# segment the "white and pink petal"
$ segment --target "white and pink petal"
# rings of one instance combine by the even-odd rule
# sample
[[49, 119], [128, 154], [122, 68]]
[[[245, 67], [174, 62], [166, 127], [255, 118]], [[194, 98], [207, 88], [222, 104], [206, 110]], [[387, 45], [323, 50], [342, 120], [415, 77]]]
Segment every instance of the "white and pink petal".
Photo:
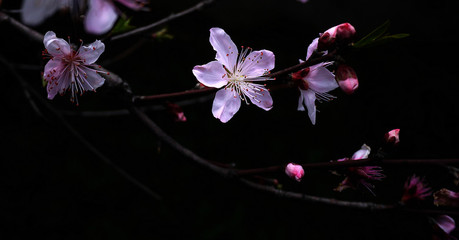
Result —
[[219, 28], [210, 28], [210, 36], [209, 40], [213, 48], [216, 52], [216, 60], [218, 61], [231, 71], [232, 71], [236, 64], [238, 56], [238, 50], [236, 46], [227, 33], [223, 29]]
[[238, 94], [234, 90], [230, 89], [222, 89], [217, 92], [215, 98], [213, 102], [212, 111], [214, 117], [218, 119], [222, 122], [225, 123], [229, 121], [239, 109], [241, 104], [241, 100]]
[[212, 61], [204, 65], [195, 66], [192, 71], [198, 81], [205, 85], [205, 86], [219, 88], [226, 85], [228, 82], [227, 73], [223, 66], [220, 62], [216, 61]]

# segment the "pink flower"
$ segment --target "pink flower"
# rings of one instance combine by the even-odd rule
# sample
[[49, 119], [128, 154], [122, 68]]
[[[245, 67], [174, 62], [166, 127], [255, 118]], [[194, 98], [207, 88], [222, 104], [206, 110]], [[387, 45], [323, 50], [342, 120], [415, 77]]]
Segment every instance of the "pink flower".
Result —
[[347, 94], [351, 94], [358, 88], [359, 84], [357, 76], [353, 68], [345, 64], [341, 64], [337, 67], [336, 72], [336, 79], [341, 89]]
[[241, 54], [228, 34], [221, 28], [210, 28], [210, 42], [216, 52], [216, 61], [212, 61], [207, 64], [194, 67], [192, 71], [198, 81], [206, 86], [218, 88], [224, 87], [217, 92], [213, 102], [212, 111], [214, 117], [225, 123], [230, 120], [239, 109], [243, 99], [248, 105], [248, 99], [257, 106], [265, 110], [271, 110], [273, 103], [271, 96], [264, 85], [253, 83], [259, 81], [272, 80], [274, 79], [264, 76], [270, 70], [274, 68], [275, 60], [274, 54], [268, 50], [252, 51], [252, 49], [242, 47]]
[[425, 184], [424, 178], [417, 177], [416, 175], [413, 175], [409, 178], [408, 178], [404, 185], [404, 190], [401, 201], [402, 203], [406, 203], [413, 200], [423, 200], [427, 197], [431, 195], [431, 191], [430, 187], [427, 187], [426, 182]]
[[[105, 33], [109, 31], [113, 26], [115, 22], [118, 17], [120, 11], [115, 5], [113, 0], [90, 0], [88, 12], [85, 21], [85, 28], [88, 33], [100, 35]], [[148, 1], [146, 0], [114, 0], [133, 10], [137, 11], [142, 9]]]
[[395, 145], [398, 145], [400, 141], [399, 139], [399, 135], [400, 129], [393, 129], [385, 134], [385, 140], [387, 143], [391, 143]]
[[290, 178], [294, 178], [296, 181], [300, 182], [302, 178], [304, 175], [304, 170], [302, 166], [297, 164], [291, 163], [290, 163], [286, 166], [285, 171], [285, 172]]
[[434, 200], [434, 204], [437, 206], [444, 206], [459, 207], [459, 194], [458, 192], [454, 192], [445, 188], [443, 188], [433, 194]]
[[[37, 26], [44, 22], [45, 19], [51, 16], [60, 9], [68, 8], [73, 8], [72, 0], [23, 0], [21, 10], [21, 19], [26, 25], [33, 26]], [[82, 8], [83, 1], [79, 0], [77, 4]]]
[[48, 98], [53, 99], [57, 93], [64, 94], [67, 89], [71, 89], [71, 100], [72, 102], [76, 100], [78, 105], [77, 94], [82, 95], [84, 92], [89, 90], [94, 91], [104, 83], [105, 79], [99, 75], [100, 71], [93, 69], [96, 67], [95, 62], [103, 52], [105, 48], [104, 44], [99, 40], [87, 46], [82, 46], [76, 51], [72, 49], [68, 42], [60, 38], [57, 38], [54, 32], [48, 31], [44, 37], [44, 45], [46, 49], [45, 51], [51, 58], [46, 65], [45, 68], [43, 77], [47, 84]]
[[[300, 94], [298, 106], [298, 111], [305, 111], [305, 105], [308, 111], [308, 115], [313, 125], [316, 123], [316, 106], [315, 104], [316, 98], [319, 102], [324, 101], [330, 101], [336, 97], [328, 94], [328, 92], [338, 87], [338, 85], [333, 74], [326, 67], [331, 63], [320, 63], [292, 74], [292, 79], [297, 81], [298, 87], [299, 85]], [[317, 48], [318, 38], [315, 38], [308, 48], [306, 60], [310, 57]]]
[[336, 45], [344, 45], [348, 44], [352, 42], [356, 32], [354, 27], [351, 24], [347, 23], [343, 23], [329, 29], [322, 34], [321, 34], [319, 38], [318, 49], [319, 51], [335, 49]]
[[[382, 172], [382, 168], [378, 166], [364, 166], [360, 167], [348, 167], [346, 177], [335, 190], [340, 192], [347, 188], [351, 188], [355, 189], [359, 186], [363, 186], [369, 190], [373, 195], [375, 195], [373, 191], [374, 187], [368, 180], [374, 180], [381, 181], [386, 176]], [[344, 161], [364, 159], [368, 158], [371, 150], [370, 147], [365, 144], [363, 144], [361, 148], [352, 155], [351, 159], [347, 158], [340, 159], [336, 161]]]
[[451, 239], [457, 239], [449, 234], [455, 229], [455, 223], [454, 219], [447, 215], [438, 215], [440, 216], [432, 217], [431, 220], [434, 226], [433, 237], [434, 240]]

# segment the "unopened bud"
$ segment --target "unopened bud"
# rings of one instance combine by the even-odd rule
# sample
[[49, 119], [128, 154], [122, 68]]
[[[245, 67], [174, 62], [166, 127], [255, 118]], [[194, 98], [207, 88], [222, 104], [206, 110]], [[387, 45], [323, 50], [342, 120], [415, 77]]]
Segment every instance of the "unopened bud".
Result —
[[285, 171], [285, 173], [291, 178], [295, 179], [296, 181], [300, 182], [301, 180], [304, 175], [304, 170], [302, 166], [297, 164], [291, 163], [290, 163], [286, 166]]
[[398, 145], [400, 141], [399, 139], [399, 135], [400, 129], [393, 129], [385, 134], [385, 140], [387, 143], [391, 143], [395, 145]]
[[359, 84], [358, 79], [356, 73], [353, 68], [345, 64], [340, 64], [337, 68], [336, 72], [335, 77], [341, 89], [347, 94], [351, 94], [358, 88]]
[[174, 118], [174, 121], [179, 122], [186, 122], [187, 120], [186, 116], [185, 116], [183, 111], [181, 107], [178, 105], [174, 103], [170, 103], [170, 102], [166, 105], [168, 113]]
[[354, 37], [356, 32], [355, 28], [350, 24], [348, 23], [343, 23], [341, 24], [333, 27], [329, 29], [322, 34], [320, 36], [318, 42], [318, 51], [330, 50], [335, 48], [337, 44], [338, 45], [346, 45], [352, 42], [353, 42]]

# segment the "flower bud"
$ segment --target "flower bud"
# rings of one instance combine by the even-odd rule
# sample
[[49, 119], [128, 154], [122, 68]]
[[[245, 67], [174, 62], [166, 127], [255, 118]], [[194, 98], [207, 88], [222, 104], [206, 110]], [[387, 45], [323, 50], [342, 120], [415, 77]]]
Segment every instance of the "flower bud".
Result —
[[400, 129], [393, 129], [385, 134], [385, 140], [387, 143], [391, 143], [395, 145], [396, 145], [400, 142], [399, 137], [399, 135]]
[[185, 116], [183, 111], [181, 107], [178, 105], [177, 104], [168, 102], [166, 105], [167, 111], [173, 118], [175, 122], [186, 122], [187, 120], [186, 116]]
[[442, 206], [459, 207], [459, 193], [454, 192], [445, 188], [442, 189], [438, 191], [433, 194], [434, 200], [434, 204], [437, 206]]
[[320, 36], [318, 42], [318, 51], [330, 50], [335, 48], [337, 44], [338, 45], [346, 45], [352, 42], [353, 42], [354, 37], [356, 32], [355, 28], [350, 24], [348, 23], [343, 23], [341, 24], [333, 27], [329, 29], [322, 34]]
[[285, 171], [285, 172], [290, 178], [294, 178], [296, 181], [300, 182], [302, 178], [304, 175], [304, 171], [302, 166], [297, 164], [291, 163], [290, 163], [286, 166]]
[[357, 76], [353, 68], [345, 64], [340, 64], [337, 68], [336, 72], [335, 77], [341, 89], [347, 94], [351, 94], [358, 88], [359, 84]]

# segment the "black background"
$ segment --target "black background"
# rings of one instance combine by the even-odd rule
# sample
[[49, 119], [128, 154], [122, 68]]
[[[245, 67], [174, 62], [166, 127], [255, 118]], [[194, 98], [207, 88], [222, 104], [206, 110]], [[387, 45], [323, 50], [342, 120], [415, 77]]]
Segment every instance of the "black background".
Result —
[[[212, 117], [211, 111], [212, 97], [202, 103], [183, 106], [188, 122], [175, 123], [165, 111], [148, 111], [149, 115], [168, 133], [199, 155], [214, 161], [234, 164], [240, 168], [254, 168], [289, 163], [324, 162], [350, 156], [366, 142], [374, 151], [381, 146], [384, 133], [395, 128], [401, 128], [401, 144], [391, 158], [457, 158], [459, 150], [457, 52], [457, 35], [458, 15], [452, 1], [364, 1], [312, 0], [305, 4], [290, 0], [218, 1], [201, 10], [163, 25], [174, 38], [169, 40], [147, 40], [128, 56], [103, 66], [117, 74], [130, 84], [135, 94], [148, 95], [186, 90], [198, 83], [191, 72], [192, 66], [204, 64], [214, 59], [215, 53], [208, 41], [210, 27], [222, 27], [236, 44], [274, 51], [277, 71], [298, 63], [298, 59], [304, 59], [308, 44], [321, 32], [340, 23], [349, 22], [356, 28], [359, 39], [387, 20], [391, 20], [390, 33], [409, 33], [411, 37], [372, 48], [349, 52], [343, 57], [358, 73], [360, 88], [352, 95], [345, 95], [338, 89], [332, 92], [339, 99], [318, 105], [317, 126], [312, 126], [305, 112], [297, 112], [298, 91], [294, 89], [271, 91], [275, 105], [271, 111], [266, 112], [252, 105], [243, 105], [233, 119], [224, 125]], [[432, 239], [432, 229], [427, 215], [394, 211], [388, 212], [349, 209], [308, 202], [286, 199], [253, 190], [201, 168], [163, 144], [133, 116], [97, 117], [65, 116], [72, 126], [102, 153], [161, 196], [162, 201], [156, 201], [124, 179], [79, 142], [43, 104], [33, 98], [42, 115], [34, 111], [19, 82], [3, 64], [0, 68], [2, 115], [1, 135], [0, 204], [0, 239], [27, 239], [31, 237], [50, 239], [358, 239]], [[400, 200], [405, 179], [413, 173], [424, 177], [434, 191], [444, 187], [457, 191], [445, 169], [437, 167], [385, 167], [386, 180], [376, 183], [376, 197], [363, 190], [349, 190], [339, 193], [332, 191], [343, 178], [322, 170], [306, 170], [306, 176], [300, 184], [279, 173], [264, 175], [278, 179], [285, 189], [301, 191], [309, 194], [346, 200], [394, 203]], [[11, 63], [28, 83], [46, 99], [46, 92], [40, 80], [40, 72], [45, 64], [40, 55], [44, 45], [32, 41], [6, 23], [0, 23], [1, 36], [0, 55]], [[70, 102], [67, 95], [46, 101], [60, 112], [81, 112], [119, 109], [125, 106], [117, 100], [116, 92], [103, 85], [97, 92], [82, 96], [78, 107]], [[66, 12], [56, 14], [35, 29], [42, 33], [51, 30], [64, 39], [69, 35], [72, 42], [77, 44], [79, 38], [88, 43], [103, 37], [85, 34], [80, 23], [71, 21]], [[151, 11], [139, 13], [120, 7], [136, 26], [142, 26], [192, 6], [199, 1], [151, 1]], [[106, 49], [98, 62], [116, 59], [124, 50], [135, 45], [141, 37], [134, 37], [106, 43]], [[19, 1], [4, 0], [1, 7], [5, 9], [19, 9]], [[431, 206], [431, 196], [421, 206]], [[18, 13], [10, 15], [19, 20]]]

